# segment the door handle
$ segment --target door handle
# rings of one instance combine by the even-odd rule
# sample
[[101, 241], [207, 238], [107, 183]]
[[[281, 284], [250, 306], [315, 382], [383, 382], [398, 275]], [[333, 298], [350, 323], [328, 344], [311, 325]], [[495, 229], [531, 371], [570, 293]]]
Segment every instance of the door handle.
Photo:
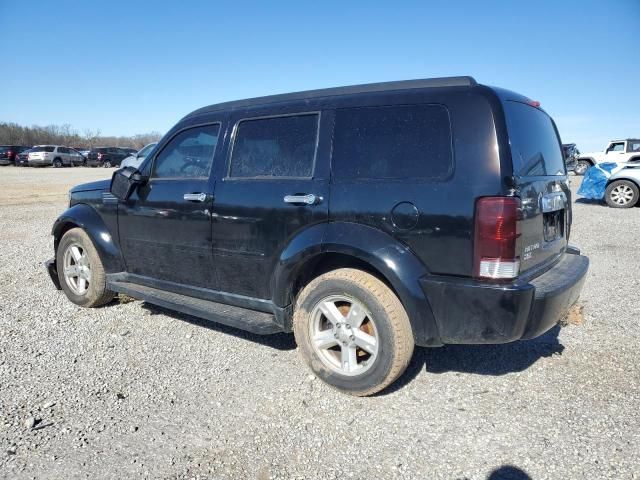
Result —
[[207, 194], [205, 193], [188, 193], [183, 196], [184, 200], [194, 202], [203, 202], [207, 199]]
[[299, 194], [297, 195], [286, 195], [283, 202], [291, 204], [300, 204], [313, 205], [321, 202], [323, 198], [314, 194]]

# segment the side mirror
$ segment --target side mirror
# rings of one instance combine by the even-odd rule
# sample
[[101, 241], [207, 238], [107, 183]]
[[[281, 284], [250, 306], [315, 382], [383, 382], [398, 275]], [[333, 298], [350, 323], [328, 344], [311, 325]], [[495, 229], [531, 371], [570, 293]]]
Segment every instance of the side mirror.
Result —
[[126, 201], [138, 186], [146, 182], [147, 179], [134, 167], [125, 167], [114, 172], [112, 177], [110, 191], [115, 197], [122, 201]]

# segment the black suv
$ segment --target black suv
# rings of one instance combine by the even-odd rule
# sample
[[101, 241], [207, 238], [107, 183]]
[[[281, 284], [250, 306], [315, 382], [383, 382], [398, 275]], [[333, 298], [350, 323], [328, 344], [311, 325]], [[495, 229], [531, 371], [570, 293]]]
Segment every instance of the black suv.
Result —
[[0, 165], [7, 165], [16, 164], [16, 160], [19, 154], [32, 147], [25, 146], [9, 145], [0, 145]]
[[293, 331], [301, 353], [315, 374], [336, 388], [355, 395], [370, 395], [392, 383], [407, 367], [415, 345], [435, 347], [445, 344], [492, 344], [537, 337], [555, 325], [578, 298], [588, 267], [588, 259], [568, 243], [571, 224], [571, 197], [558, 133], [552, 119], [532, 100], [510, 91], [482, 86], [468, 76], [374, 84], [272, 96], [213, 105], [186, 115], [163, 139], [137, 170], [129, 166], [115, 172], [113, 178], [72, 188], [69, 208], [53, 225], [55, 259], [46, 263], [53, 281], [75, 303], [89, 308], [107, 303], [119, 292], [174, 310], [260, 334]]
[[109, 168], [119, 166], [123, 159], [130, 155], [128, 152], [123, 149], [116, 147], [98, 147], [90, 150], [88, 154], [87, 153], [86, 165], [92, 167], [97, 167], [101, 166]]
[[562, 146], [563, 154], [565, 159], [565, 163], [567, 171], [575, 171], [580, 153], [575, 143], [569, 144], [563, 144]]

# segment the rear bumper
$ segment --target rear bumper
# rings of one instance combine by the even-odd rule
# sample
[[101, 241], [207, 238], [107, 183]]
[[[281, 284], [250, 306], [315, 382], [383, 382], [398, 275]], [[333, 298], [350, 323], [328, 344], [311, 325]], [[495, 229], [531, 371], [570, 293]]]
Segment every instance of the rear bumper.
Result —
[[0, 165], [4, 165], [4, 166], [13, 164], [15, 162], [12, 160], [7, 158], [3, 158], [1, 159], [0, 160]]
[[29, 159], [28, 162], [29, 165], [52, 165], [53, 163], [53, 161], [52, 160], [44, 159]]
[[568, 251], [557, 264], [543, 274], [529, 281], [517, 281], [511, 284], [493, 284], [468, 279], [432, 276], [422, 278], [420, 282], [433, 312], [442, 342], [446, 344], [474, 344], [505, 343], [521, 339], [529, 339], [539, 336], [557, 324], [579, 297], [588, 270], [589, 262], [588, 257]]

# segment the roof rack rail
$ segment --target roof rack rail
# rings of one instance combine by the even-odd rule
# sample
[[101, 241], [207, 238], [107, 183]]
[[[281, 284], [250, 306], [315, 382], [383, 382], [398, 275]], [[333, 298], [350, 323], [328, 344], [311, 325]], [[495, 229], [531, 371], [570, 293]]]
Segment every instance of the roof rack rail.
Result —
[[472, 76], [454, 76], [452, 77], [444, 77], [397, 81], [364, 84], [303, 91], [252, 98], [215, 104], [192, 111], [188, 116], [225, 109], [231, 109], [257, 105], [262, 105], [293, 100], [316, 98], [363, 93], [367, 93], [428, 88], [449, 87], [472, 87], [478, 84]]

